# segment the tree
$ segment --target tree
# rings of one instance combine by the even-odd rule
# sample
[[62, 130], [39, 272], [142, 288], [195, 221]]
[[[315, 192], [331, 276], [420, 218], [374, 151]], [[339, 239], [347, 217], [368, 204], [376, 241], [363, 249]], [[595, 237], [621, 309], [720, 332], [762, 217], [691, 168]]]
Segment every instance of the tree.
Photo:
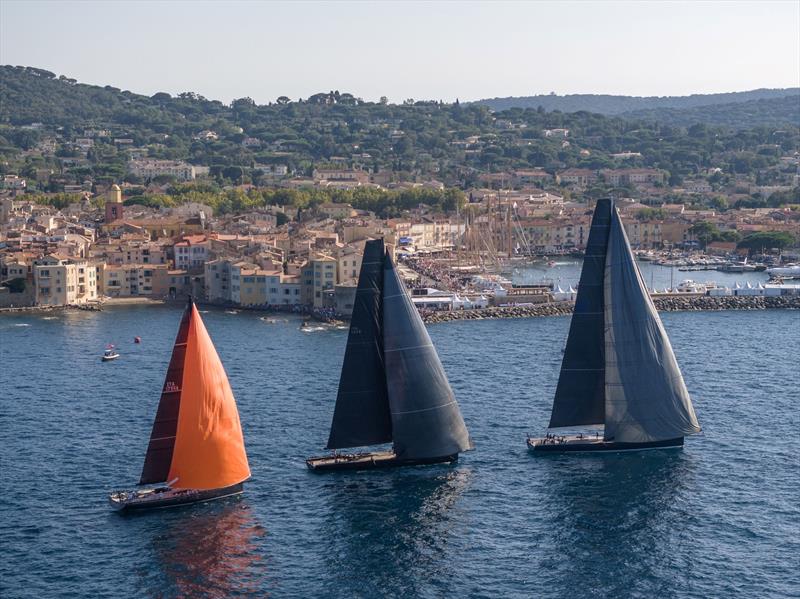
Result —
[[719, 234], [719, 229], [713, 224], [706, 221], [700, 221], [691, 226], [689, 230], [689, 233], [697, 238], [703, 248], [705, 248], [708, 243], [715, 240]]
[[762, 250], [777, 249], [781, 249], [792, 246], [795, 242], [793, 238], [789, 233], [783, 232], [756, 232], [747, 236], [738, 243], [737, 248], [747, 248], [750, 253], [761, 252]]
[[276, 103], [279, 105], [284, 105], [288, 104], [292, 101], [289, 97], [285, 96], [281, 96], [277, 98]]

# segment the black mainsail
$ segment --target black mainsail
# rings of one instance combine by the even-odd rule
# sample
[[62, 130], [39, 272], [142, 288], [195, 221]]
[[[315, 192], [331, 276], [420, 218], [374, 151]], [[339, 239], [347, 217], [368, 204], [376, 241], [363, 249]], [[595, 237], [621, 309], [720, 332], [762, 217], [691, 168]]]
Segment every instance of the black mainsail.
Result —
[[398, 275], [390, 256], [385, 254], [383, 303], [384, 313], [384, 351], [395, 454], [401, 459], [423, 459], [455, 454], [472, 448], [468, 433], [457, 403], [438, 355], [418, 312]]
[[392, 429], [385, 374], [383, 343], [383, 310], [382, 299], [384, 264], [384, 244], [382, 239], [367, 241], [365, 245], [336, 403], [327, 449], [337, 449], [371, 445], [388, 442], [392, 440]]
[[441, 363], [425, 327], [398, 274], [389, 253], [385, 250], [383, 239], [366, 242], [333, 420], [327, 448], [334, 449], [366, 446], [389, 442], [393, 442], [394, 458], [399, 462], [426, 461], [455, 455], [472, 447], [465, 424]]
[[550, 428], [577, 428], [596, 425], [604, 426], [604, 441], [627, 444], [648, 444], [677, 439], [701, 431], [690, 398], [670, 343], [635, 260], [618, 212], [612, 200], [604, 199], [598, 201], [593, 218], [575, 306], [550, 421]]
[[604, 278], [611, 211], [611, 200], [598, 200], [592, 220], [575, 305], [553, 405], [549, 428], [563, 428], [600, 425], [604, 423], [605, 385], [605, 363], [603, 343], [604, 327]]

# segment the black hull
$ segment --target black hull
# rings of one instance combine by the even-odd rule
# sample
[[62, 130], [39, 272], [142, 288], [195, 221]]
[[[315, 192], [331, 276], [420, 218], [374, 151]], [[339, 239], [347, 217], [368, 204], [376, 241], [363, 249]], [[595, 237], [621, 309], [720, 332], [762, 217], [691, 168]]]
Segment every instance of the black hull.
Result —
[[405, 466], [426, 465], [441, 463], [455, 463], [458, 459], [458, 454], [432, 458], [416, 459], [399, 459], [394, 454], [386, 452], [351, 454], [345, 454], [334, 457], [330, 456], [317, 457], [306, 460], [307, 467], [314, 472], [346, 471], [379, 469]]
[[139, 497], [135, 497], [120, 501], [113, 500], [113, 495], [108, 499], [114, 509], [125, 512], [178, 507], [220, 499], [243, 493], [243, 482], [223, 488], [207, 490], [189, 490], [176, 492], [154, 493]]
[[582, 440], [572, 437], [563, 442], [548, 442], [542, 443], [542, 439], [529, 438], [527, 442], [528, 446], [534, 453], [541, 454], [582, 452], [583, 453], [640, 451], [654, 449], [681, 449], [684, 444], [684, 437], [660, 441], [636, 443], [627, 443], [588, 439]]

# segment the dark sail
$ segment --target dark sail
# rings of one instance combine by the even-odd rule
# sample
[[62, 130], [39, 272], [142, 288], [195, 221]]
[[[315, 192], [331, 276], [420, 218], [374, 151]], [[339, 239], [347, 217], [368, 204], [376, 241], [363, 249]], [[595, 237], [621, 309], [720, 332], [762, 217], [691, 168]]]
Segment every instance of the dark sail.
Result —
[[631, 251], [624, 228], [616, 209], [612, 209], [612, 217], [606, 262], [605, 287], [605, 352], [606, 374], [605, 433], [606, 440], [631, 443], [652, 442], [673, 439], [700, 431], [689, 395], [668, 338]]
[[394, 450], [399, 459], [416, 459], [441, 457], [455, 454], [472, 448], [465, 424], [441, 363], [424, 325], [404, 286], [400, 280], [390, 256], [385, 256], [383, 305], [384, 313], [384, 350], [388, 391], [392, 422]]
[[383, 352], [382, 312], [383, 266], [384, 247], [383, 239], [366, 241], [348, 339], [340, 380], [336, 404], [327, 449], [334, 449], [354, 447], [389, 442], [392, 437], [391, 418], [387, 396]]
[[172, 459], [178, 422], [178, 417], [181, 398], [184, 366], [187, 338], [192, 309], [191, 300], [183, 315], [166, 375], [161, 397], [152, 429], [139, 484], [149, 484], [166, 482]]
[[611, 200], [601, 199], [597, 203], [592, 220], [573, 314], [554, 401], [549, 428], [597, 425], [603, 425], [605, 410], [604, 305], [603, 288], [606, 254], [612, 205]]

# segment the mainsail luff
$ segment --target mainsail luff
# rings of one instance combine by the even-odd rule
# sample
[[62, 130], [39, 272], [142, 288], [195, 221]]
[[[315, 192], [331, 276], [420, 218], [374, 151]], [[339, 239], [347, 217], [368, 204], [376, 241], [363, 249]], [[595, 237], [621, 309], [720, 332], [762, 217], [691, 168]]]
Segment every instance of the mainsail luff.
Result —
[[611, 209], [611, 200], [601, 199], [597, 203], [592, 220], [576, 299], [552, 410], [549, 428], [558, 428], [603, 425], [605, 414], [604, 308], [603, 285]]
[[191, 301], [184, 312], [178, 330], [155, 418], [153, 424], [139, 484], [150, 484], [166, 482], [172, 460], [182, 391], [182, 383], [187, 339], [192, 307]]
[[382, 239], [366, 241], [354, 306], [327, 449], [339, 449], [390, 442], [392, 437], [391, 419], [386, 384], [383, 348], [383, 309], [382, 305], [384, 244]]
[[392, 434], [395, 453], [399, 459], [421, 459], [443, 457], [471, 449], [472, 445], [459, 408], [437, 353], [416, 308], [399, 278], [391, 258], [387, 252], [384, 261], [383, 314], [384, 356], [392, 425]]
[[661, 441], [681, 437], [701, 431], [689, 395], [669, 341], [630, 248], [619, 214], [612, 204], [611, 225], [605, 267], [604, 287], [605, 339], [605, 440], [629, 443]]

